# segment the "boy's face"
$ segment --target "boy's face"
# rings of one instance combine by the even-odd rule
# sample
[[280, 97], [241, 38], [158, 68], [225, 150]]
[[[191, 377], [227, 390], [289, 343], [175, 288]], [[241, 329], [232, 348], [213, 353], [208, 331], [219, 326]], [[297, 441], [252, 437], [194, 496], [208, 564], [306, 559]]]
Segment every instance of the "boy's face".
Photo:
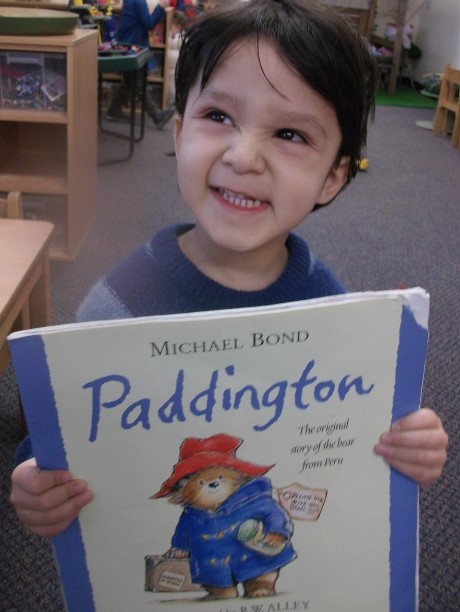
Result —
[[203, 10], [206, 11], [210, 11], [215, 9], [216, 7], [216, 0], [204, 0], [203, 3]]
[[316, 203], [327, 203], [336, 195], [346, 181], [349, 163], [347, 158], [334, 165], [341, 141], [341, 133], [335, 111], [312, 88], [293, 72], [271, 44], [263, 41], [259, 43], [260, 65], [255, 43], [243, 41], [227, 51], [201, 93], [198, 83], [190, 90], [184, 116], [176, 119], [175, 138], [180, 192], [196, 219], [198, 232], [207, 237], [207, 241], [221, 249], [244, 253], [284, 246], [288, 233], [308, 216]]

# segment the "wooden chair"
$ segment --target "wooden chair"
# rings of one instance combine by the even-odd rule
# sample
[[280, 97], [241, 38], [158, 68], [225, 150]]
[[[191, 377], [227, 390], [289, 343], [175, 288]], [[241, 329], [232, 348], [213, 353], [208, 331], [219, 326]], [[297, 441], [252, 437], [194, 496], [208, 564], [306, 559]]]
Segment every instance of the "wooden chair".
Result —
[[0, 217], [6, 218], [19, 219], [23, 218], [22, 197], [20, 192], [9, 192], [5, 200], [4, 198], [0, 198]]
[[[23, 218], [22, 196], [20, 192], [9, 192], [6, 198], [0, 198], [0, 218], [19, 219]], [[30, 317], [29, 306], [28, 301], [21, 310], [16, 320], [13, 325], [12, 330], [20, 329], [24, 329], [30, 326]], [[29, 433], [26, 422], [21, 402], [19, 398], [20, 426], [21, 436], [23, 437]], [[0, 351], [0, 374], [9, 361], [9, 352], [5, 344]]]
[[[0, 198], [0, 218], [17, 219], [22, 219], [23, 217], [22, 196], [20, 192], [9, 192], [6, 198]], [[27, 329], [30, 325], [30, 317], [28, 304], [26, 304], [20, 313], [18, 319], [19, 327], [16, 329]], [[16, 328], [16, 324], [13, 329], [13, 332]]]
[[436, 135], [446, 135], [452, 124], [452, 113], [453, 115], [453, 122], [451, 144], [455, 147], [460, 150], [460, 98], [459, 94], [460, 88], [460, 70], [454, 69], [448, 63], [444, 70], [433, 127], [433, 133]]

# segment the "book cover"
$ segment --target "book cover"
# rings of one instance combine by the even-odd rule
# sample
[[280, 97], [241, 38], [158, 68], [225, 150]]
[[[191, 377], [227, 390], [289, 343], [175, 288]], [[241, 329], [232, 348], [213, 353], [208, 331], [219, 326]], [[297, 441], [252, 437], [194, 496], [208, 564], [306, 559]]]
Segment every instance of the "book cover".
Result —
[[418, 485], [387, 466], [372, 450], [381, 433], [396, 419], [419, 408], [428, 334], [428, 295], [420, 288], [399, 291], [360, 293], [266, 307], [56, 326], [12, 334], [8, 339], [36, 459], [43, 469], [67, 468], [88, 481], [95, 498], [65, 532], [52, 539], [67, 607], [70, 612], [187, 612], [285, 612], [292, 611], [409, 612], [417, 610]]

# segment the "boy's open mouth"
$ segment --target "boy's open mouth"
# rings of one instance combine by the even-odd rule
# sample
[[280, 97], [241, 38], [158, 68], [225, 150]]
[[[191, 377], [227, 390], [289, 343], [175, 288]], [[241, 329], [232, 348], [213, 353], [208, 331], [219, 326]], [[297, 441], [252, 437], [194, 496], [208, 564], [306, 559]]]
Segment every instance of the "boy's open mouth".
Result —
[[264, 202], [259, 199], [254, 199], [245, 194], [239, 193], [235, 193], [223, 188], [219, 188], [218, 191], [221, 196], [227, 201], [233, 205], [243, 208], [259, 208]]

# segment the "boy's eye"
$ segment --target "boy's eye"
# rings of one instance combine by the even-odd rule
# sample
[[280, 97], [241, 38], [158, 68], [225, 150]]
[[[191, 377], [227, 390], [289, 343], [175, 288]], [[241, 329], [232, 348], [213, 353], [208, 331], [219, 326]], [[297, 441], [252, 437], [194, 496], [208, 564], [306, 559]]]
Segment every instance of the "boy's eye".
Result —
[[282, 129], [277, 132], [277, 137], [286, 140], [294, 142], [301, 142], [305, 143], [306, 141], [305, 137], [300, 134], [294, 130], [290, 129]]
[[208, 113], [207, 112], [207, 117], [212, 120], [226, 125], [231, 125], [231, 121], [229, 117], [226, 114], [221, 111], [217, 110], [213, 110]]

